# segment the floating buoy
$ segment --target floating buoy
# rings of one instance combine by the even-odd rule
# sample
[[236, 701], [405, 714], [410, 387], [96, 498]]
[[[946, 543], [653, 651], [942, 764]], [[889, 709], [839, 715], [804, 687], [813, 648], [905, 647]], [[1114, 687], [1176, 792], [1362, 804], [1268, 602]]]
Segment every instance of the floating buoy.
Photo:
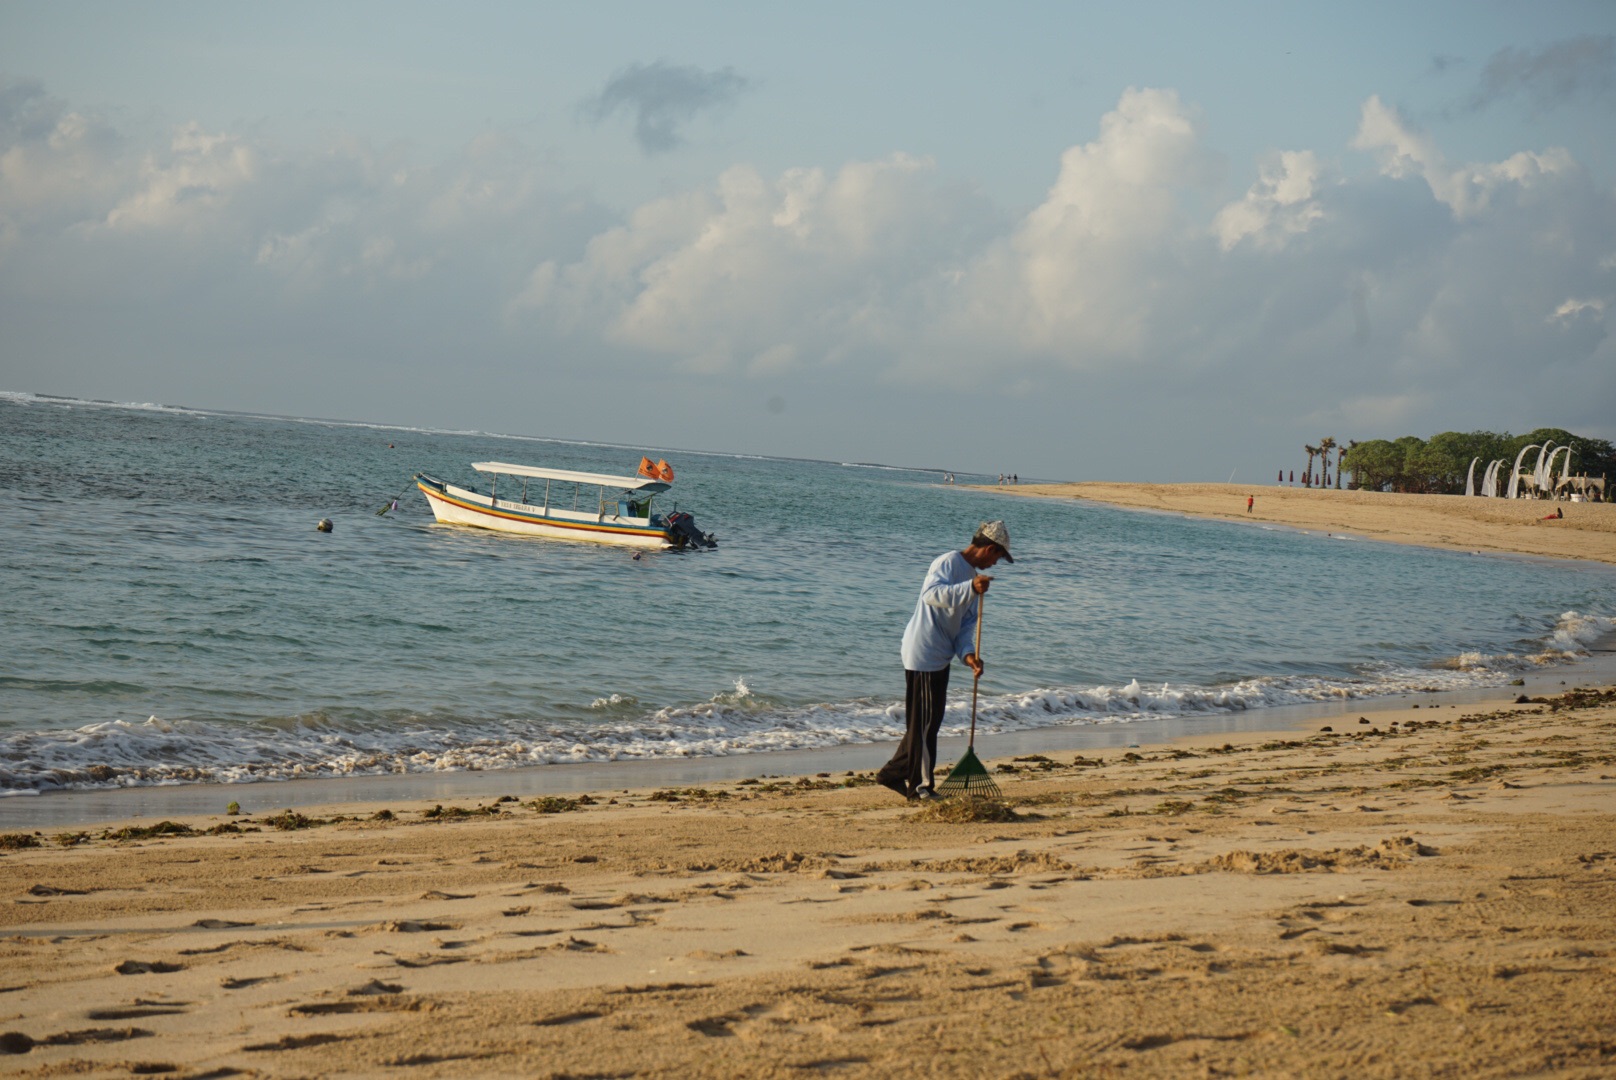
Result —
[[329, 533], [333, 531], [333, 522], [328, 518], [322, 518], [317, 524], [317, 530], [324, 533]]

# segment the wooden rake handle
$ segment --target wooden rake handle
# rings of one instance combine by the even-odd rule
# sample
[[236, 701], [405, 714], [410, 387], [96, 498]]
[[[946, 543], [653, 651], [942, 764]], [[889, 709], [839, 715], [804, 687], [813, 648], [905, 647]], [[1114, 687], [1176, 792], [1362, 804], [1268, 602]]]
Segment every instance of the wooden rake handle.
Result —
[[[978, 695], [980, 676], [973, 672], [973, 691], [970, 734], [967, 748], [974, 749], [974, 735], [976, 723]], [[975, 642], [974, 653], [980, 662], [981, 639], [985, 593], [978, 593], [978, 616], [975, 634]]]

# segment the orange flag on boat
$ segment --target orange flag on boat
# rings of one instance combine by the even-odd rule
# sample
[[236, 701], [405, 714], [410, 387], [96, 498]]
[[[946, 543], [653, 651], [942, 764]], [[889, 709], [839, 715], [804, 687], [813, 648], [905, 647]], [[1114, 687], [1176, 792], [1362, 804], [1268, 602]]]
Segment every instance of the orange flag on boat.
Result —
[[653, 479], [658, 479], [659, 475], [657, 467], [649, 457], [642, 456], [642, 460], [638, 469], [638, 475], [647, 477]]
[[664, 460], [659, 459], [654, 467], [657, 478], [663, 482], [671, 484], [674, 480], [674, 472], [671, 466]]

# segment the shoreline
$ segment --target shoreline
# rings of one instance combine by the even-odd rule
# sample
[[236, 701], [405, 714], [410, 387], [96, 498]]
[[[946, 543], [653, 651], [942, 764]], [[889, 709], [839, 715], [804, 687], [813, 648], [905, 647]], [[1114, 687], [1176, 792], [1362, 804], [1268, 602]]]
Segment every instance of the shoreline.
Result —
[[833, 1070], [884, 1076], [921, 1065], [932, 1075], [1256, 1075], [1396, 1077], [1463, 1071], [1480, 1075], [1603, 1074], [1616, 1058], [1607, 1033], [1616, 1027], [1616, 860], [1608, 840], [1616, 823], [1616, 689], [1477, 710], [1429, 701], [1276, 739], [1216, 737], [1072, 758], [1028, 755], [996, 775], [1015, 814], [989, 819], [909, 806], [882, 789], [833, 777], [632, 792], [606, 799], [343, 808], [354, 817], [207, 817], [183, 830], [1, 840], [0, 1047], [11, 1075], [503, 1075], [784, 1076]]
[[[355, 802], [569, 794], [828, 772], [854, 772], [876, 768], [892, 744], [864, 743], [823, 748], [714, 756], [552, 764], [482, 771], [375, 774], [236, 783], [198, 783], [0, 795], [0, 827], [41, 828], [111, 821], [210, 814], [232, 800], [257, 809], [318, 807]], [[1467, 544], [1435, 542], [1423, 522], [1434, 505], [1443, 527], [1482, 529], [1491, 554], [1530, 558], [1570, 558], [1595, 565], [1616, 562], [1616, 504], [1573, 504], [1568, 517], [1539, 529], [1531, 517], [1547, 504], [1437, 496], [1410, 496], [1218, 484], [1167, 485], [1084, 483], [981, 488], [1022, 497], [1072, 498], [1140, 512], [1210, 517], [1238, 524], [1342, 533], [1391, 542], [1476, 550]], [[1413, 697], [1392, 696], [1113, 722], [1101, 714], [1083, 722], [985, 736], [982, 757], [1105, 749], [1139, 742], [1164, 743], [1206, 732], [1221, 735], [1292, 730], [1314, 719], [1346, 712], [1378, 713], [1399, 708]], [[1615, 636], [1590, 648], [1595, 657], [1525, 675], [1532, 694], [1616, 677]], [[1516, 687], [1498, 686], [1417, 697], [1464, 705], [1513, 699]], [[1577, 552], [1537, 553], [1524, 541], [1543, 536]], [[946, 738], [940, 741], [939, 759], [947, 761], [963, 751], [964, 739]], [[1246, 497], [1256, 498], [1255, 514], [1243, 513]], [[1231, 503], [1241, 512], [1224, 512]]]
[[[1249, 524], [1279, 525], [1311, 532], [1330, 532], [1370, 540], [1490, 554], [1531, 556], [1616, 564], [1616, 503], [1555, 503], [1533, 500], [1510, 500], [1226, 483], [1155, 484], [1108, 482], [1071, 482], [981, 486], [976, 489], [1021, 497], [1068, 499], [1094, 502], [1120, 509], [1163, 512]], [[1564, 510], [1567, 517], [1550, 522], [1541, 519], [1556, 508]], [[1255, 500], [1251, 514], [1246, 513], [1246, 498]]]
[[[764, 752], [726, 756], [539, 765], [501, 770], [364, 775], [226, 784], [155, 785], [92, 791], [53, 791], [0, 798], [0, 832], [218, 816], [229, 802], [238, 802], [246, 813], [470, 799], [608, 796], [612, 793], [728, 782], [873, 772], [891, 751], [892, 743], [862, 743], [820, 749]], [[1157, 719], [1069, 724], [982, 736], [977, 751], [991, 769], [1016, 756], [1051, 753], [1087, 753], [1143, 747], [1161, 749], [1216, 741], [1253, 742], [1278, 734], [1309, 731], [1336, 718], [1365, 715], [1383, 718], [1422, 708], [1499, 707], [1522, 695], [1535, 696], [1616, 683], [1616, 638], [1616, 633], [1591, 645], [1587, 658], [1522, 674], [1520, 684], [1280, 706], [1225, 713], [1176, 715]], [[967, 746], [964, 737], [939, 739], [938, 762], [957, 760]]]

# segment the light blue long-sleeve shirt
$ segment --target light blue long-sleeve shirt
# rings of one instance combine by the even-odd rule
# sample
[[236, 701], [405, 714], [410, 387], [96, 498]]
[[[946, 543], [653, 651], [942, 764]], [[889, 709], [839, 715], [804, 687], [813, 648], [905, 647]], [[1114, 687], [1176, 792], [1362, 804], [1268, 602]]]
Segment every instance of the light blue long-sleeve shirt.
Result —
[[921, 590], [915, 611], [907, 625], [902, 640], [901, 656], [906, 671], [937, 671], [947, 668], [955, 657], [962, 659], [974, 650], [973, 637], [978, 616], [978, 606], [971, 584], [977, 572], [959, 551], [941, 555], [931, 564]]

